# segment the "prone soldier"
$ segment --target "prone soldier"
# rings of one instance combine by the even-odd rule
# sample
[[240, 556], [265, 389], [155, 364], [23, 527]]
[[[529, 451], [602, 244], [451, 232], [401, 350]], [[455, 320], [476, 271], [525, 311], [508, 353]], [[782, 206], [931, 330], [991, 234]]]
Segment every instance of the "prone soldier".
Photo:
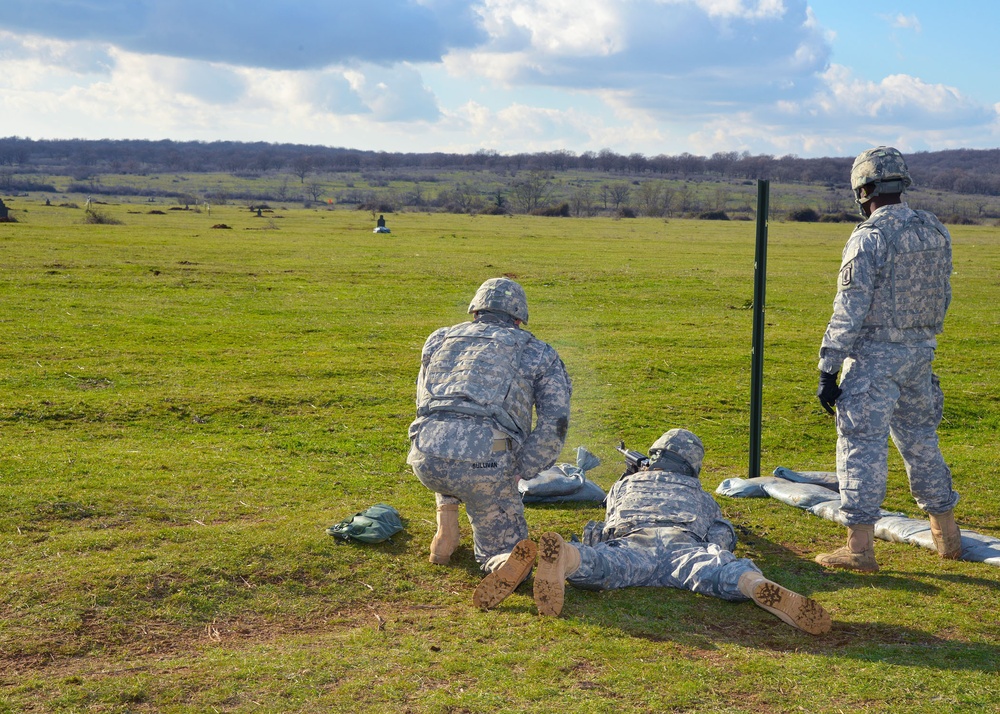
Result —
[[559, 616], [563, 607], [566, 581], [579, 588], [605, 590], [635, 586], [679, 588], [732, 601], [750, 600], [786, 623], [815, 636], [830, 630], [831, 618], [819, 603], [768, 580], [751, 560], [733, 555], [737, 535], [711, 495], [704, 491], [698, 478], [704, 457], [702, 441], [687, 429], [670, 429], [651, 445], [647, 464], [634, 471], [628, 468], [607, 494], [605, 522], [588, 522], [581, 542], [567, 542], [556, 532], [544, 532], [535, 548], [519, 545], [505, 565], [482, 580], [473, 601], [482, 608], [495, 607], [517, 587], [511, 574], [526, 569], [520, 559], [531, 558], [530, 568], [537, 550], [538, 566], [534, 578], [534, 600], [540, 615]]

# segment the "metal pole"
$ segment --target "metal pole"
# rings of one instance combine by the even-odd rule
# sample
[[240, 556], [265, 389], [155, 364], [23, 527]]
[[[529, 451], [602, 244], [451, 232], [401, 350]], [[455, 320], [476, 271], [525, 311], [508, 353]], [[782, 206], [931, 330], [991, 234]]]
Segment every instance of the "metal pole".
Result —
[[758, 180], [756, 235], [756, 245], [754, 271], [751, 383], [749, 463], [748, 478], [760, 476], [762, 418], [762, 400], [765, 304], [767, 238], [767, 223], [769, 208], [769, 180]]

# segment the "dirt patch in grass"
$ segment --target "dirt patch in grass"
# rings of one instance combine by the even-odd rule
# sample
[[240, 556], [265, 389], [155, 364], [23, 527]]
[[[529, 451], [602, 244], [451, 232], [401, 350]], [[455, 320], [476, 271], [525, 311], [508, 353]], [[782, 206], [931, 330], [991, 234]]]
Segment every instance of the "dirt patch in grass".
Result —
[[96, 390], [107, 389], [113, 387], [113, 383], [107, 378], [99, 377], [101, 378], [79, 378], [76, 383], [77, 387], [82, 390]]
[[263, 617], [250, 613], [231, 618], [221, 618], [200, 625], [184, 625], [172, 622], [153, 620], [123, 624], [111, 622], [92, 611], [85, 613], [73, 635], [36, 640], [18, 653], [7, 647], [0, 648], [0, 683], [28, 676], [63, 677], [79, 674], [110, 660], [130, 661], [134, 670], [156, 669], [165, 660], [197, 655], [207, 648], [218, 646], [236, 651], [274, 643], [282, 639], [363, 629], [384, 630], [388, 624], [401, 629], [420, 628], [431, 612], [435, 617], [444, 606], [418, 606], [389, 602], [375, 605], [340, 607], [335, 605], [307, 616]]

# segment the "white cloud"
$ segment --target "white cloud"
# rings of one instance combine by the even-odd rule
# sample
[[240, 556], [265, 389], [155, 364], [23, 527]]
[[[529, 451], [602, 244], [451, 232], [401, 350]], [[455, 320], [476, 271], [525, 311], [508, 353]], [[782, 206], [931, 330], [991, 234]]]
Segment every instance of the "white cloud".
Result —
[[509, 145], [512, 140], [516, 140], [519, 144], [538, 146], [561, 134], [566, 135], [566, 125], [560, 121], [559, 113], [516, 104], [495, 111], [474, 101], [470, 101], [450, 113], [447, 120], [453, 132], [457, 135], [478, 137], [473, 148], [489, 148]]
[[919, 33], [922, 31], [920, 20], [916, 15], [904, 15], [900, 13], [893, 16], [884, 16], [893, 28], [906, 29]]
[[710, 119], [688, 137], [700, 151], [716, 151], [721, 147], [779, 154], [840, 155], [856, 153], [857, 147], [888, 142], [903, 150], [926, 149], [930, 146], [953, 147], [968, 145], [971, 131], [983, 142], [996, 135], [1000, 121], [1000, 106], [987, 107], [970, 100], [953, 87], [929, 84], [909, 75], [891, 75], [877, 82], [860, 79], [849, 68], [834, 65], [821, 76], [825, 85], [810, 98], [758, 107], [735, 116]]
[[[756, 19], [780, 17], [786, 10], [784, 0], [752, 0], [748, 3], [744, 0], [696, 0], [696, 4], [711, 17], [719, 17], [724, 18], [733, 17], [745, 19]], [[663, 0], [667, 2], [678, 2], [683, 0]]]
[[272, 102], [277, 101], [285, 104], [294, 103], [306, 105], [317, 113], [341, 115], [370, 114], [372, 110], [364, 104], [355, 87], [352, 78], [357, 77], [359, 81], [363, 76], [336, 69], [328, 69], [314, 72], [277, 72], [265, 73], [269, 80], [262, 85], [258, 94], [262, 97], [269, 96]]
[[230, 104], [239, 100], [246, 92], [246, 79], [239, 71], [227, 66], [189, 60], [127, 53], [120, 53], [115, 75], [122, 81], [132, 77], [158, 85], [169, 94], [181, 94], [208, 104]]
[[617, 5], [602, 0], [484, 0], [480, 11], [486, 32], [490, 35], [493, 45], [507, 52], [522, 47], [531, 47], [542, 54], [555, 57], [606, 56], [620, 49], [623, 31]]
[[376, 120], [390, 122], [413, 121], [433, 121], [440, 115], [436, 99], [433, 94], [424, 84], [420, 73], [409, 64], [401, 64], [391, 68], [369, 66], [356, 90], [361, 99], [370, 107]]
[[22, 36], [0, 29], [0, 63], [16, 62], [24, 66], [30, 63], [79, 75], [105, 75], [109, 72], [114, 61], [107, 47], [91, 42], [70, 42], [33, 35]]
[[485, 0], [481, 10], [490, 42], [473, 49], [455, 49], [444, 61], [455, 74], [475, 73], [510, 86], [539, 86], [587, 91], [618, 90], [620, 100], [638, 109], [666, 112], [712, 110], [706, 99], [717, 106], [734, 106], [809, 95], [815, 86], [817, 72], [825, 68], [830, 49], [803, 0], [747, 2], [732, 0], [631, 0], [613, 3], [588, 0]]
[[514, 104], [493, 114], [488, 125], [485, 129], [491, 145], [507, 145], [513, 138], [522, 143], [525, 151], [540, 151], [556, 149], [580, 141], [586, 141], [589, 137], [586, 118], [578, 116], [573, 111], [565, 112], [528, 106], [520, 104]]
[[832, 66], [823, 76], [826, 88], [808, 101], [797, 105], [785, 105], [795, 113], [803, 110], [816, 116], [840, 117], [843, 121], [888, 124], [907, 124], [912, 127], [943, 128], [981, 124], [989, 121], [996, 112], [965, 97], [955, 88], [940, 84], [928, 84], [917, 78], [902, 74], [892, 75], [876, 82], [859, 79], [845, 66]]

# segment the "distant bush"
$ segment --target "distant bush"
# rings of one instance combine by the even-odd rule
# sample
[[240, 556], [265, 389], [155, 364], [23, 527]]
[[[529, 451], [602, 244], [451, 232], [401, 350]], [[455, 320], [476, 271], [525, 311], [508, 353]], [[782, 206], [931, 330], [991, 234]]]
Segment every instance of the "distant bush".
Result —
[[83, 223], [87, 224], [116, 225], [123, 225], [122, 221], [103, 212], [92, 208], [90, 208], [85, 211]]
[[392, 202], [382, 199], [373, 199], [357, 205], [355, 210], [363, 210], [378, 213], [394, 213], [396, 209], [394, 204]]
[[85, 183], [77, 182], [68, 184], [66, 189], [66, 193], [71, 193], [101, 195], [136, 196], [157, 195], [162, 196], [167, 194], [167, 192], [151, 190], [147, 187], [132, 186], [126, 185], [108, 186], [91, 183]]
[[731, 219], [725, 211], [709, 211], [698, 214], [698, 219], [703, 220], [722, 220], [727, 221]]
[[797, 222], [819, 222], [821, 218], [819, 212], [812, 208], [801, 208], [790, 211], [787, 215], [787, 220]]
[[565, 202], [561, 204], [537, 208], [532, 211], [530, 215], [548, 217], [570, 217], [570, 208], [568, 203]]
[[615, 214], [615, 218], [636, 218], [636, 214], [635, 210], [627, 206], [623, 206], [618, 209]]
[[840, 223], [844, 222], [849, 223], [858, 223], [861, 219], [859, 214], [844, 212], [832, 214], [824, 214], [820, 217], [819, 222], [824, 223]]
[[22, 180], [15, 176], [11, 176], [4, 174], [0, 174], [0, 189], [8, 193], [27, 192], [43, 192], [56, 193], [57, 189], [52, 184], [48, 184], [27, 180]]
[[952, 225], [978, 225], [977, 221], [966, 216], [955, 215], [938, 217], [942, 223]]

